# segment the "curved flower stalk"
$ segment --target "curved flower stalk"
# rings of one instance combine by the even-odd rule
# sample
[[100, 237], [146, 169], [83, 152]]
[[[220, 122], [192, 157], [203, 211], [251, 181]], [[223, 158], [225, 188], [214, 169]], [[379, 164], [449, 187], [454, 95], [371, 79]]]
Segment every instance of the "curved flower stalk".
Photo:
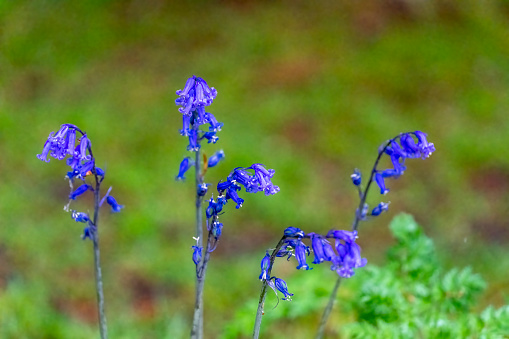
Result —
[[[49, 156], [59, 160], [63, 160], [69, 155], [66, 161], [67, 165], [70, 166], [70, 171], [66, 174], [71, 190], [69, 196], [69, 201], [63, 210], [70, 212], [73, 220], [86, 225], [83, 231], [82, 240], [89, 239], [93, 242], [96, 285], [101, 338], [107, 338], [107, 330], [106, 317], [104, 307], [104, 299], [101, 267], [100, 266], [100, 259], [98, 225], [99, 210], [105, 201], [111, 208], [111, 212], [115, 213], [120, 212], [124, 206], [117, 203], [116, 199], [110, 195], [111, 186], [101, 200], [100, 187], [106, 173], [100, 168], [95, 166], [95, 159], [92, 152], [91, 143], [86, 134], [76, 126], [71, 124], [63, 124], [57, 133], [52, 132], [45, 143], [43, 149], [42, 153], [37, 155], [39, 159], [46, 162], [50, 161]], [[70, 203], [89, 191], [94, 193], [94, 213], [92, 219], [88, 213], [70, 210]], [[75, 189], [74, 187], [77, 181], [82, 184]], [[87, 184], [87, 178], [92, 177], [92, 182]]]
[[[271, 287], [278, 297], [278, 292], [283, 294], [282, 300], [291, 300], [292, 293], [289, 292], [286, 282], [284, 280], [271, 275], [272, 268], [276, 257], [287, 257], [287, 261], [294, 256], [298, 263], [297, 269], [309, 270], [313, 269], [307, 264], [307, 258], [312, 251], [314, 254], [313, 264], [319, 264], [329, 262], [331, 270], [336, 272], [340, 277], [349, 278], [355, 274], [354, 268], [364, 267], [367, 263], [366, 259], [361, 257], [361, 251], [360, 246], [356, 243], [357, 235], [356, 231], [331, 230], [325, 235], [317, 234], [313, 232], [305, 234], [301, 229], [294, 227], [289, 227], [285, 230], [281, 239], [270, 255], [268, 250], [261, 262], [261, 272], [259, 279], [263, 282], [259, 302], [255, 323], [253, 338], [258, 338], [260, 329], [267, 287]], [[311, 242], [311, 248], [304, 243], [302, 239], [309, 239]], [[334, 240], [334, 246], [333, 246], [329, 240]]]
[[[433, 143], [428, 142], [426, 134], [420, 131], [412, 132], [402, 133], [395, 137], [383, 143], [379, 148], [378, 154], [364, 190], [362, 188], [362, 179], [361, 172], [356, 168], [351, 176], [352, 182], [357, 188], [360, 200], [352, 226], [352, 229], [355, 233], [358, 229], [360, 221], [364, 221], [371, 217], [375, 217], [388, 210], [390, 202], [381, 202], [369, 212], [369, 206], [366, 201], [369, 190], [373, 181], [375, 181], [379, 188], [382, 195], [386, 195], [389, 191], [385, 184], [385, 180], [391, 178], [397, 179], [406, 171], [405, 160], [417, 158], [426, 159], [435, 151], [435, 147]], [[341, 280], [341, 275], [337, 280], [328, 303], [324, 311], [317, 334], [316, 338], [322, 338], [324, 333], [326, 324], [334, 303]], [[378, 168], [379, 163], [383, 155], [388, 155], [394, 167], [382, 170]]]
[[[266, 169], [264, 165], [257, 163], [245, 168], [239, 167], [234, 169], [228, 176], [225, 181], [217, 184], [218, 197], [216, 199], [212, 196], [206, 209], [207, 227], [208, 234], [205, 252], [197, 240], [197, 245], [192, 246], [193, 252], [193, 261], [196, 265], [197, 287], [197, 300], [195, 306], [195, 316], [193, 320], [193, 328], [192, 337], [199, 337], [194, 329], [199, 327], [199, 323], [197, 319], [199, 312], [199, 307], [203, 305], [203, 290], [207, 268], [211, 253], [216, 249], [221, 236], [223, 232], [223, 225], [219, 220], [219, 216], [224, 213], [223, 208], [230, 200], [235, 203], [238, 210], [244, 204], [244, 199], [240, 197], [238, 193], [244, 188], [247, 193], [251, 193], [264, 192], [266, 196], [278, 193], [280, 188], [272, 183], [272, 178], [275, 172], [273, 169]], [[276, 285], [281, 287], [283, 282], [277, 281]]]

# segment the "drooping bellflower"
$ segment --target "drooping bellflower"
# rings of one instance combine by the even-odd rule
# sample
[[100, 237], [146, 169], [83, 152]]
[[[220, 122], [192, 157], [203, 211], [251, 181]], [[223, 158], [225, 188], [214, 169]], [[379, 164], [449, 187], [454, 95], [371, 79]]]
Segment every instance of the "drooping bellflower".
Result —
[[[57, 132], [51, 132], [44, 145], [42, 153], [37, 155], [38, 159], [47, 162], [51, 160], [47, 157], [52, 157], [58, 160], [63, 160], [68, 156], [66, 163], [71, 169], [68, 171], [66, 177], [70, 180], [71, 191], [69, 195], [69, 202], [64, 209], [69, 212], [69, 203], [89, 191], [95, 192], [98, 188], [86, 183], [85, 178], [91, 175], [95, 175], [99, 186], [104, 178], [105, 174], [104, 170], [95, 166], [95, 159], [92, 154], [91, 143], [86, 134], [76, 126], [71, 124], [63, 124]], [[87, 213], [72, 211], [71, 217], [77, 222], [89, 224], [84, 230], [83, 239], [88, 238], [92, 239], [95, 228]], [[112, 212], [119, 212], [123, 205], [119, 205], [112, 196], [107, 196], [107, 201], [112, 207]], [[83, 183], [74, 190], [73, 189], [75, 180], [79, 180]]]

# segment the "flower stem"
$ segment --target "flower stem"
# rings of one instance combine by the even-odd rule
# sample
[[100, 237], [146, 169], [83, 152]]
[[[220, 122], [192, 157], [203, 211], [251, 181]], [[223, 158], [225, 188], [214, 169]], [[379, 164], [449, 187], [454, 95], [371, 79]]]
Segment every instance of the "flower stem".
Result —
[[323, 337], [325, 329], [326, 324], [332, 310], [336, 296], [338, 290], [342, 279], [339, 275], [338, 277], [333, 290], [330, 298], [322, 316], [319, 328], [317, 334], [315, 338], [317, 339], [321, 339]]
[[[387, 141], [383, 147], [379, 149], [378, 155], [371, 171], [370, 177], [365, 187], [364, 192], [360, 193], [360, 201], [357, 209], [355, 214], [355, 218], [352, 227], [352, 231], [357, 231], [362, 214], [362, 210], [366, 201], [368, 193], [374, 178], [377, 168], [379, 162], [382, 156], [387, 148], [397, 137]], [[319, 328], [317, 332], [316, 339], [321, 339], [323, 336], [325, 330], [325, 326], [327, 322], [333, 307], [341, 281], [341, 277], [339, 275], [330, 297], [321, 319]]]
[[[203, 293], [206, 267], [205, 265], [205, 255], [203, 255], [197, 268], [197, 272], [202, 271], [202, 275], [197, 273], [196, 288], [196, 295], [195, 304], [191, 334], [191, 338], [195, 339], [199, 339], [203, 338]], [[201, 249], [203, 246], [203, 228], [202, 199], [197, 192], [196, 201], [196, 232], [197, 244]], [[195, 153], [195, 171], [196, 193], [203, 181], [203, 177], [201, 171], [201, 153], [199, 148]]]
[[[253, 333], [253, 339], [258, 339], [259, 336], [264, 306], [264, 301], [265, 301], [268, 284], [267, 283], [267, 279], [263, 281], [259, 302], [255, 322]], [[268, 277], [270, 278], [271, 271], [277, 254], [282, 246], [287, 236], [283, 236], [272, 253], [270, 259], [270, 263], [267, 272]]]
[[94, 196], [95, 200], [94, 207], [94, 219], [93, 223], [95, 227], [95, 231], [92, 238], [93, 242], [94, 254], [95, 278], [98, 308], [98, 312], [100, 328], [100, 333], [101, 339], [108, 339], [107, 329], [107, 325], [105, 311], [105, 306], [103, 288], [102, 275], [100, 263], [99, 236], [98, 223], [98, 219], [100, 200], [100, 181], [97, 175], [95, 175], [96, 187], [95, 186]]

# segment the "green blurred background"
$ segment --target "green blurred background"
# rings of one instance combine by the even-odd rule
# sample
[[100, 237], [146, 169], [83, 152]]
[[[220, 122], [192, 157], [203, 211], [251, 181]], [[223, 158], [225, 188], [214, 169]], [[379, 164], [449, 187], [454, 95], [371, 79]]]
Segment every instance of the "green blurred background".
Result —
[[[141, 1], [0, 1], [0, 175], [0, 336], [18, 338], [88, 338], [98, 336], [91, 243], [79, 240], [82, 230], [62, 209], [68, 194], [65, 163], [52, 160], [48, 165], [36, 159], [49, 133], [64, 123], [74, 123], [89, 134], [98, 165], [108, 170], [105, 185], [126, 208], [118, 216], [103, 212], [100, 225], [103, 272], [111, 338], [175, 338], [188, 336], [194, 299], [194, 266], [191, 260], [194, 230], [193, 183], [174, 181], [188, 141], [178, 134], [182, 118], [174, 103], [175, 93], [193, 73], [202, 77], [219, 92], [210, 110], [224, 125], [218, 144], [203, 146], [207, 154], [223, 148], [227, 160], [207, 173], [207, 181], [215, 184], [235, 167], [260, 162], [277, 171], [273, 181], [282, 189], [276, 196], [242, 194], [246, 204], [238, 211], [229, 204], [223, 217], [223, 236], [209, 266], [205, 295], [205, 327], [208, 338], [239, 336], [228, 329], [239, 327], [250, 333], [257, 306], [259, 263], [267, 248], [274, 246], [286, 226], [297, 226], [308, 232], [325, 232], [332, 228], [349, 229], [358, 199], [348, 177], [355, 167], [368, 174], [377, 153], [377, 147], [385, 140], [405, 131], [424, 130], [437, 149], [430, 159], [409, 161], [404, 177], [386, 182], [392, 192], [382, 198], [374, 188], [369, 200], [373, 206], [382, 200], [391, 202], [389, 213], [361, 225], [359, 241], [370, 264], [382, 264], [385, 250], [392, 242], [386, 225], [398, 211], [410, 212], [436, 242], [439, 255], [447, 267], [472, 265], [490, 284], [480, 306], [505, 304], [508, 293], [509, 189], [509, 96], [509, 2], [391, 0], [341, 1], [197, 1], [189, 2]], [[309, 272], [296, 272], [294, 263], [280, 262], [274, 270], [296, 295], [293, 302], [272, 310], [277, 299], [268, 297], [264, 325], [265, 337], [308, 337], [315, 331], [328, 294], [337, 277], [324, 266]], [[343, 286], [328, 329], [331, 337], [353, 316], [340, 305], [355, 277]], [[83, 198], [73, 206], [86, 211], [92, 200]], [[308, 302], [307, 311], [299, 313], [299, 300]], [[283, 310], [289, 317], [271, 322]], [[305, 297], [311, 285], [316, 295]]]

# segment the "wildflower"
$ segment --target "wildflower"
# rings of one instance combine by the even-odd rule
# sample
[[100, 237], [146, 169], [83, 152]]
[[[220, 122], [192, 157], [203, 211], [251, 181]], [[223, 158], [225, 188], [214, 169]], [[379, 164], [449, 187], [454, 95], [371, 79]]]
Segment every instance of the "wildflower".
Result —
[[[294, 295], [288, 291], [288, 288], [286, 282], [282, 279], [274, 277], [274, 285], [275, 289], [276, 289], [282, 293], [284, 297], [280, 299], [285, 300], [289, 300], [290, 302], [291, 298], [290, 297]], [[277, 296], [277, 291], [276, 294]]]
[[192, 247], [193, 251], [193, 254], [192, 259], [196, 266], [201, 261], [202, 253], [202, 247], [197, 246], [193, 245]]
[[90, 221], [88, 214], [82, 212], [78, 212], [74, 210], [73, 210], [71, 215], [72, 219], [76, 221], [77, 222], [85, 223]]
[[320, 235], [315, 233], [307, 233], [311, 238], [312, 243], [312, 247], [315, 257], [314, 264], [319, 264], [325, 261], [331, 261], [335, 254], [333, 249], [329, 242]]
[[259, 277], [260, 280], [267, 280], [268, 276], [268, 272], [270, 264], [270, 257], [271, 257], [267, 251], [266, 254], [262, 260], [261, 263], [261, 273]]
[[355, 186], [359, 186], [361, 183], [361, 172], [357, 169], [355, 169], [353, 174], [351, 176], [352, 181]]
[[185, 180], [184, 174], [194, 165], [194, 161], [189, 157], [185, 157], [182, 161], [180, 165], [179, 172], [175, 179], [175, 180], [179, 181], [180, 180]]
[[216, 166], [219, 162], [225, 158], [225, 155], [223, 150], [220, 150], [213, 154], [208, 160], [207, 168], [208, 167], [212, 167]]
[[303, 269], [308, 270], [313, 269], [307, 265], [306, 260], [306, 253], [309, 257], [310, 252], [309, 247], [304, 244], [299, 238], [296, 242], [295, 247], [295, 256], [299, 264], [296, 268], [299, 269]]
[[92, 186], [91, 186], [87, 184], [83, 184], [70, 194], [69, 197], [70, 200], [74, 200], [79, 196], [86, 192], [88, 190], [93, 190]]
[[290, 237], [304, 237], [305, 234], [304, 233], [301, 229], [294, 227], [287, 227], [284, 232], [284, 235]]
[[107, 203], [111, 206], [111, 210], [113, 213], [117, 213], [120, 212], [121, 209], [125, 207], [123, 205], [119, 205], [114, 197], [110, 196], [108, 196], [106, 200]]
[[382, 202], [374, 208], [371, 213], [372, 216], [376, 216], [380, 215], [383, 211], [387, 211], [388, 209], [389, 203], [386, 203]]
[[203, 183], [199, 185], [197, 189], [197, 195], [201, 197], [202, 197], [207, 193], [208, 187], [212, 184], [205, 183]]

